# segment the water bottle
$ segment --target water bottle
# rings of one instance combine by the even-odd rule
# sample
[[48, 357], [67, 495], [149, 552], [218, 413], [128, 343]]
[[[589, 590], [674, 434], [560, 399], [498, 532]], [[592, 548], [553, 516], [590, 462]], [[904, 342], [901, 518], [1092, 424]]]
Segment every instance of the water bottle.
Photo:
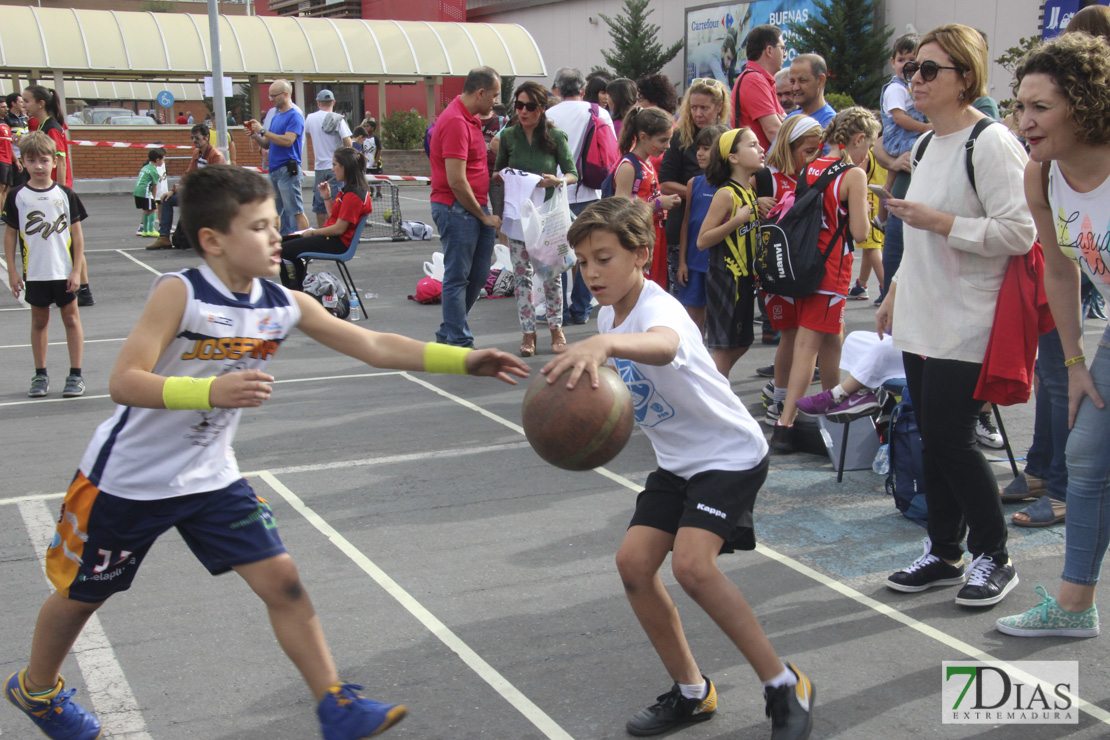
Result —
[[350, 311], [349, 314], [349, 320], [354, 321], [359, 321], [362, 317], [359, 299], [357, 291], [351, 293], [349, 300]]
[[880, 446], [873, 462], [872, 469], [876, 474], [883, 475], [888, 475], [890, 470], [889, 449], [888, 443]]

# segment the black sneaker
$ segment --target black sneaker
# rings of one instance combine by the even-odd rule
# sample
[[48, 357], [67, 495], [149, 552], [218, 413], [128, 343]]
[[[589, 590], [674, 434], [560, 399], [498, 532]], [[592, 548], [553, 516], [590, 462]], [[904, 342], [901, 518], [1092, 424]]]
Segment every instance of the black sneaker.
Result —
[[1001, 601], [1020, 581], [1009, 558], [1004, 565], [998, 565], [991, 556], [982, 555], [976, 558], [972, 563], [965, 586], [958, 592], [955, 602], [962, 605], [979, 607], [993, 605]]
[[766, 408], [774, 402], [774, 392], [775, 388], [773, 378], [765, 384], [761, 390], [761, 402], [764, 408]]
[[95, 302], [89, 286], [86, 285], [79, 288], [77, 292], [77, 303], [79, 307], [95, 306]]
[[920, 592], [932, 587], [964, 584], [966, 578], [964, 564], [953, 565], [931, 554], [931, 541], [926, 537], [923, 555], [907, 568], [897, 572], [888, 577], [886, 585], [893, 590], [910, 593]]
[[626, 729], [629, 734], [636, 736], [648, 736], [660, 734], [686, 725], [711, 719], [716, 710], [717, 698], [715, 688], [711, 680], [703, 676], [707, 684], [707, 695], [702, 699], [688, 699], [682, 696], [679, 686], [675, 683], [670, 691], [658, 697], [656, 703], [634, 715], [626, 724]]
[[757, 376], [761, 377], [774, 378], [774, 364], [766, 366], [758, 367], [756, 371]]
[[769, 444], [771, 452], [775, 454], [790, 454], [796, 451], [794, 440], [794, 427], [776, 424]]
[[792, 665], [788, 663], [787, 667], [797, 678], [797, 684], [793, 686], [784, 686], [764, 689], [767, 716], [772, 720], [772, 740], [804, 740], [809, 737], [812, 727], [812, 709], [815, 698], [815, 688], [809, 679]]
[[766, 406], [764, 416], [762, 420], [764, 424], [771, 427], [775, 427], [781, 416], [784, 404], [781, 402], [775, 402], [773, 401]]

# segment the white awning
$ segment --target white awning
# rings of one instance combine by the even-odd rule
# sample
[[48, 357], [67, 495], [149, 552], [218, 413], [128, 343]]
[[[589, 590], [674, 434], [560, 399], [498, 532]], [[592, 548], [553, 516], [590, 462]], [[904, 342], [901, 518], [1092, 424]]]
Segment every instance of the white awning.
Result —
[[[464, 77], [473, 67], [489, 66], [503, 75], [546, 77], [546, 71], [540, 51], [528, 31], [516, 24], [465, 23], [224, 15], [220, 17], [221, 56], [224, 74], [240, 79], [249, 75], [268, 77], [302, 75], [305, 81], [356, 82], [411, 81], [433, 77]], [[154, 80], [194, 80], [210, 73], [209, 29], [206, 15], [4, 6], [4, 18], [0, 25], [0, 71], [27, 76], [61, 70], [67, 80], [89, 79]]]

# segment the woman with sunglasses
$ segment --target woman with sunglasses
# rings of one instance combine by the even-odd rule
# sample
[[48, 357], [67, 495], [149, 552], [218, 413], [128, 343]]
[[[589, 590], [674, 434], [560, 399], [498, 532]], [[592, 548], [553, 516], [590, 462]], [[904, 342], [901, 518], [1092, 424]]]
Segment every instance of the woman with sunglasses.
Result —
[[[547, 89], [535, 82], [527, 81], [517, 87], [514, 98], [516, 123], [502, 130], [494, 168], [497, 172], [507, 167], [542, 176], [536, 187], [546, 188], [545, 201], [554, 194], [554, 188], [577, 182], [577, 173], [566, 132], [557, 129], [548, 120], [545, 112], [549, 99]], [[507, 235], [514, 272], [514, 286], [523, 338], [520, 350], [521, 357], [532, 357], [536, 351], [536, 312], [532, 300], [532, 278], [534, 273], [518, 221], [506, 217], [503, 232]], [[556, 273], [544, 280], [546, 312], [553, 350], [560, 349], [567, 343], [562, 330], [563, 311], [562, 276]], [[558, 169], [565, 174], [561, 177], [554, 174]]]
[[[920, 592], [934, 586], [961, 585], [955, 603], [981, 608], [1000, 602], [1019, 581], [1007, 551], [1007, 531], [994, 474], [975, 442], [975, 428], [982, 403], [974, 395], [995, 315], [997, 296], [1011, 257], [1028, 252], [1035, 235], [1022, 180], [1027, 156], [1022, 146], [1003, 124], [988, 125], [974, 142], [973, 161], [977, 189], [968, 176], [965, 146], [976, 124], [985, 117], [971, 105], [984, 93], [988, 66], [987, 49], [981, 34], [969, 27], [953, 23], [933, 30], [922, 38], [913, 61], [904, 65], [916, 108], [929, 118], [936, 131], [923, 155], [921, 138], [914, 147], [914, 158], [919, 158], [905, 199], [886, 199], [887, 209], [904, 222], [904, 256], [875, 320], [880, 336], [894, 328], [895, 347], [902, 351], [908, 388], [921, 434], [928, 519], [924, 554], [910, 566], [889, 576], [887, 586], [901, 592]], [[973, 562], [966, 568], [961, 543], [965, 534]]]
[[1017, 107], [1021, 132], [1030, 145], [1030, 162], [1025, 171], [1025, 193], [1044, 249], [1045, 287], [1062, 345], [1068, 392], [1068, 433], [1066, 445], [1067, 491], [1066, 546], [1061, 586], [1055, 599], [1041, 586], [1036, 587], [1043, 600], [1029, 611], [997, 620], [995, 628], [1007, 634], [1028, 637], [1092, 637], [1100, 634], [1095, 592], [1110, 537], [1110, 412], [1104, 400], [1110, 397], [1110, 328], [1105, 329], [1096, 352], [1086, 359], [1080, 303], [1080, 275], [1085, 273], [1104, 296], [1110, 297], [1110, 277], [1105, 269], [1110, 235], [1110, 147], [1110, 48], [1105, 39], [1069, 32], [1030, 51], [1017, 66]]
[[[685, 199], [687, 192], [687, 184], [694, 177], [704, 173], [697, 160], [696, 136], [703, 128], [720, 124], [728, 125], [731, 119], [731, 105], [726, 84], [711, 78], [692, 80], [679, 106], [677, 126], [657, 171], [662, 195], [675, 195]], [[680, 200], [677, 207], [664, 223], [667, 247], [668, 276], [671, 285], [677, 292], [677, 277], [682, 229], [683, 200]]]

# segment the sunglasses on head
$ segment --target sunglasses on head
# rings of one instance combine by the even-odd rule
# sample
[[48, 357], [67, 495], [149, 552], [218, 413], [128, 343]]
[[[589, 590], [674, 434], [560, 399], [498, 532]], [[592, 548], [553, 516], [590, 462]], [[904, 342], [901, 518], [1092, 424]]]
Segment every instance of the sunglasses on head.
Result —
[[927, 82], [935, 80], [940, 70], [945, 69], [950, 69], [956, 71], [960, 71], [958, 67], [952, 66], [942, 66], [931, 60], [928, 60], [920, 64], [915, 61], [906, 62], [903, 68], [903, 77], [908, 83], [916, 73], [920, 72], [922, 79]]
[[521, 100], [515, 100], [514, 106], [517, 111], [526, 110], [530, 112], [536, 111], [539, 106], [536, 102], [525, 102]]
[[696, 78], [691, 81], [690, 86], [692, 87], [696, 85], [702, 85], [710, 87], [716, 87], [720, 83], [714, 78]]

